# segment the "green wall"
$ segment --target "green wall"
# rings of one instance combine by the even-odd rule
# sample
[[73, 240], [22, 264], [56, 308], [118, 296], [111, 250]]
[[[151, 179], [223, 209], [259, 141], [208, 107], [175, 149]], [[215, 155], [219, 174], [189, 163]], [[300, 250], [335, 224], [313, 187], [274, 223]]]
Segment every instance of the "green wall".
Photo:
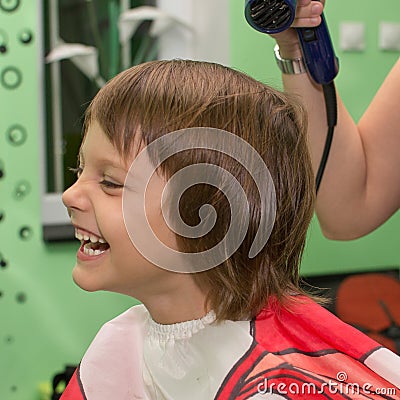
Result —
[[[19, 5], [13, 12], [6, 12], [0, 6], [0, 39], [7, 50], [0, 53], [0, 164], [2, 172], [0, 181], [0, 400], [39, 400], [39, 386], [41, 382], [49, 382], [54, 374], [63, 370], [66, 364], [76, 364], [102, 323], [113, 317], [133, 304], [133, 300], [107, 293], [88, 294], [77, 288], [72, 282], [71, 275], [78, 243], [46, 244], [42, 241], [42, 228], [40, 222], [40, 190], [41, 186], [40, 171], [43, 163], [41, 143], [41, 71], [43, 67], [43, 56], [41, 52], [41, 24], [39, 18], [41, 2], [36, 0], [1, 1], [0, 5]], [[25, 32], [32, 33], [32, 40], [25, 44], [21, 42], [20, 35]], [[9, 137], [9, 132], [18, 141], [13, 144]]]
[[[72, 284], [71, 275], [78, 243], [44, 244], [41, 235], [40, 212], [40, 170], [43, 163], [41, 143], [41, 77], [43, 58], [41, 46], [40, 0], [1, 1], [5, 5], [20, 4], [14, 12], [0, 11], [0, 39], [6, 42], [7, 52], [0, 52], [0, 73], [13, 88], [0, 85], [0, 168], [4, 173], [0, 177], [0, 400], [39, 400], [39, 384], [46, 382], [67, 363], [77, 363], [101, 324], [133, 304], [133, 300], [107, 293], [85, 293]], [[334, 42], [338, 44], [338, 22], [344, 20], [366, 21], [368, 30], [367, 49], [362, 53], [339, 53], [341, 69], [337, 84], [353, 115], [358, 118], [390, 67], [398, 57], [398, 53], [382, 53], [377, 48], [377, 27], [380, 20], [395, 21], [400, 12], [399, 0], [386, 0], [365, 10], [365, 0], [329, 0], [327, 16]], [[304, 274], [325, 273], [399, 265], [398, 238], [400, 220], [398, 215], [376, 232], [361, 240], [346, 243], [330, 242], [321, 236], [317, 223], [313, 223], [303, 266]], [[243, 0], [231, 0], [232, 65], [274, 85], [280, 86], [280, 77], [272, 55], [272, 41], [266, 36], [253, 31], [243, 19]], [[9, 139], [10, 127], [19, 124], [26, 133], [26, 139], [13, 144]], [[26, 29], [33, 34], [31, 42], [23, 44], [19, 37]], [[9, 67], [16, 67], [22, 75], [20, 83], [16, 79]], [[23, 134], [18, 127], [11, 130], [12, 137]]]
[[[325, 15], [340, 63], [340, 71], [336, 81], [337, 87], [346, 105], [355, 119], [359, 118], [388, 72], [400, 55], [398, 51], [382, 51], [378, 48], [379, 22], [383, 21], [400, 23], [400, 3], [396, 0], [382, 0], [379, 5], [360, 0], [327, 0]], [[361, 239], [349, 242], [329, 241], [322, 236], [318, 223], [314, 221], [310, 229], [309, 239], [302, 265], [303, 275], [309, 275], [378, 269], [400, 265], [400, 248], [399, 244], [400, 224], [400, 214], [398, 213], [383, 226], [371, 234]], [[232, 65], [237, 68], [273, 86], [281, 87], [280, 74], [273, 56], [274, 41], [269, 37], [252, 29], [243, 18], [244, 0], [230, 0]], [[339, 50], [339, 23], [352, 21], [366, 23], [366, 49], [362, 52], [344, 52]]]

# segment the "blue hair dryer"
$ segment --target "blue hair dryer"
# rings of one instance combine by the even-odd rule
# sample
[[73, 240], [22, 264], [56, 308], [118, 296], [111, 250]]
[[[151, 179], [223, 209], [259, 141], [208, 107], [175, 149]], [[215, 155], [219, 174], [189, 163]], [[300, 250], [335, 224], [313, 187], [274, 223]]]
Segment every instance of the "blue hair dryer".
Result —
[[[324, 16], [321, 16], [322, 22], [318, 27], [312, 28], [297, 28], [297, 30], [304, 60], [309, 76], [318, 84], [322, 85], [325, 100], [328, 131], [319, 167], [316, 174], [316, 192], [318, 192], [327, 162], [332, 142], [334, 130], [337, 123], [337, 101], [334, 81], [339, 69], [338, 64], [338, 60], [335, 54]], [[251, 26], [257, 30], [264, 33], [271, 34], [282, 32], [290, 27], [295, 17], [296, 5], [296, 0], [245, 0], [245, 15], [246, 19]]]
[[[312, 28], [297, 28], [300, 43], [306, 67], [310, 76], [316, 83], [324, 85], [333, 81], [338, 72], [338, 60], [335, 54], [324, 16], [325, 15], [321, 15], [322, 21], [318, 27]], [[245, 16], [248, 23], [255, 29], [263, 33], [272, 34], [282, 32], [290, 27], [295, 17], [296, 4], [296, 0], [245, 0]]]

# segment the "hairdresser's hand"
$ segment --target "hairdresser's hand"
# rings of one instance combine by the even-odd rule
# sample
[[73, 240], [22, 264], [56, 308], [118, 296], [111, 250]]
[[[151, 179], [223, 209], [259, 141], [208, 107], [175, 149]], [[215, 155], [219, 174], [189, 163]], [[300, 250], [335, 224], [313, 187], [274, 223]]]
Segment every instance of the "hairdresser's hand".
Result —
[[[306, 0], [297, 0], [296, 15], [291, 28], [306, 27], [313, 27], [318, 26], [321, 22], [321, 15], [323, 11], [325, 0], [318, 1]], [[278, 34], [271, 35], [277, 42], [279, 44], [281, 56], [285, 58], [293, 58], [301, 56], [300, 47], [297, 34], [294, 29], [289, 29]]]

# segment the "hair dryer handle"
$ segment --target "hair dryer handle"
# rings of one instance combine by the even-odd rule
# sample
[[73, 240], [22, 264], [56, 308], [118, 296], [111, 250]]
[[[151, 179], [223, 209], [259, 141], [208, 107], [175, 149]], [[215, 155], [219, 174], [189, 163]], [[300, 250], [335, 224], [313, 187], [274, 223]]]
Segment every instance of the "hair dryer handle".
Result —
[[325, 19], [323, 13], [321, 16], [322, 22], [318, 27], [312, 28], [297, 28], [300, 43], [305, 63], [310, 76], [317, 84], [327, 84], [333, 81], [339, 71], [338, 59], [335, 54], [334, 50]]

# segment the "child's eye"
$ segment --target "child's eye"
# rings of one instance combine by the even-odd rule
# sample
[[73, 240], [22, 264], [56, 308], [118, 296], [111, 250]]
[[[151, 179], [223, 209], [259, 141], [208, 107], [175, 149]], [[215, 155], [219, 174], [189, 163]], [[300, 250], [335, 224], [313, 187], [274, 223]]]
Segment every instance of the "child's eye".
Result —
[[110, 189], [118, 189], [123, 188], [123, 185], [119, 184], [117, 184], [113, 182], [107, 180], [103, 180], [99, 183], [105, 188]]
[[[100, 180], [100, 185], [107, 189], [118, 189], [123, 188], [123, 185], [104, 179], [101, 182]], [[77, 168], [70, 167], [69, 170], [77, 176], [78, 179], [81, 175], [83, 171], [83, 168], [81, 167], [75, 167]]]
[[76, 178], [79, 178], [83, 171], [83, 168], [81, 167], [71, 167], [68, 169], [78, 177]]

